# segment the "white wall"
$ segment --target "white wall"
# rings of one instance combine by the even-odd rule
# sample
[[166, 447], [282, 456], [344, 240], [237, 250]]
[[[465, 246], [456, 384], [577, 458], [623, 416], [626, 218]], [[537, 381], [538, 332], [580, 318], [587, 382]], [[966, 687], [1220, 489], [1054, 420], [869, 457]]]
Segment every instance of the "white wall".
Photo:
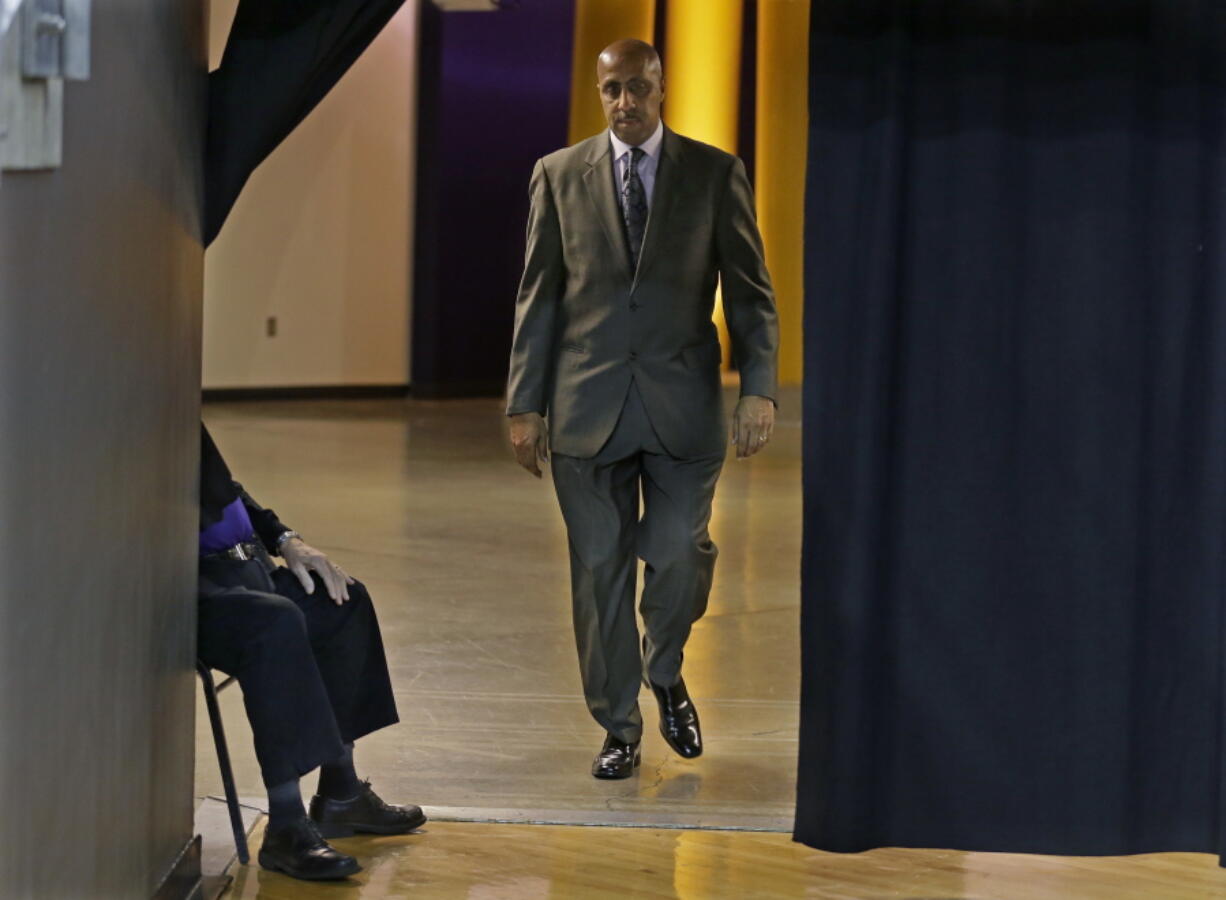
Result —
[[[417, 27], [420, 0], [409, 1], [322, 103], [255, 173], [205, 258], [203, 385], [208, 388], [407, 384], [414, 198]], [[238, 0], [212, 0], [210, 15], [210, 64], [217, 66]], [[277, 317], [277, 336], [266, 337], [267, 318]]]

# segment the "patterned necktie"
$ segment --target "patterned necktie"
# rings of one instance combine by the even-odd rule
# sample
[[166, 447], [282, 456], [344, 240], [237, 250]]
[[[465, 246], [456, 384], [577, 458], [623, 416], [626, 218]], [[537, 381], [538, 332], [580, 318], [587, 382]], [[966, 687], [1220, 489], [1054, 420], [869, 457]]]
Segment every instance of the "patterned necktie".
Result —
[[629, 248], [632, 269], [636, 269], [641, 251], [648, 215], [648, 204], [645, 190], [637, 168], [639, 162], [646, 153], [640, 148], [634, 147], [631, 151], [622, 189], [623, 201], [622, 208]]

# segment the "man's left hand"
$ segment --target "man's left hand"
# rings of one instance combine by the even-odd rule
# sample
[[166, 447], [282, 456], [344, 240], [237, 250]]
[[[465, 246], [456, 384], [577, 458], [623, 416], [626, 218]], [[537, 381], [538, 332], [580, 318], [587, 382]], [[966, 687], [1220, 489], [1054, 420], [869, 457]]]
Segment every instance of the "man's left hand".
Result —
[[736, 459], [743, 459], [754, 455], [769, 442], [773, 433], [775, 418], [775, 406], [772, 400], [761, 396], [745, 395], [739, 400], [733, 418], [732, 441], [736, 448]]
[[310, 572], [318, 573], [330, 597], [338, 606], [350, 599], [347, 586], [355, 583], [353, 578], [347, 575], [341, 568], [330, 561], [325, 554], [296, 537], [291, 537], [280, 546], [279, 551], [288, 568], [298, 579], [307, 593], [312, 594], [316, 586]]

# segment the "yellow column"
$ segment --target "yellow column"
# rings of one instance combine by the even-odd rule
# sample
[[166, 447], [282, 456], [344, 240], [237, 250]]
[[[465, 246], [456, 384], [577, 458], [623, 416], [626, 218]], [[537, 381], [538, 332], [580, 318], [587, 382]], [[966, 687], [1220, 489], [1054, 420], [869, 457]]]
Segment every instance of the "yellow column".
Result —
[[655, 0], [576, 0], [569, 134], [570, 143], [574, 143], [598, 133], [607, 127], [596, 85], [596, 57], [605, 47], [619, 39], [632, 38], [653, 42], [656, 10]]
[[737, 152], [743, 0], [669, 0], [666, 19], [665, 100], [665, 119], [675, 131], [733, 153]]
[[808, 127], [808, 68], [809, 0], [760, 0], [757, 34], [755, 187], [758, 217], [766, 249], [766, 257], [776, 294], [780, 324], [780, 381], [786, 384], [799, 384], [803, 374], [803, 247], [805, 182]]
[[[674, 131], [733, 153], [737, 152], [743, 0], [669, 0], [667, 7], [664, 72], [664, 119]], [[727, 363], [729, 346], [721, 301], [716, 305], [715, 316]]]

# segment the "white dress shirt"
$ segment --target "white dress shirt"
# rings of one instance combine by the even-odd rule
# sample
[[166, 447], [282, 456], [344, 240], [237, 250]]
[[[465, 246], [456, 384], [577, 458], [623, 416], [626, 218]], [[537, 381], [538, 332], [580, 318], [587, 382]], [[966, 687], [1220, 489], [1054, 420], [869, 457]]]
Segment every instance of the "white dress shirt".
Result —
[[[662, 120], [652, 136], [640, 146], [646, 155], [638, 161], [637, 170], [645, 192], [648, 208], [650, 208], [663, 138], [664, 128]], [[622, 141], [610, 129], [609, 133], [613, 152], [619, 206], [624, 207], [625, 200], [623, 191], [627, 169], [629, 165], [632, 146]]]

